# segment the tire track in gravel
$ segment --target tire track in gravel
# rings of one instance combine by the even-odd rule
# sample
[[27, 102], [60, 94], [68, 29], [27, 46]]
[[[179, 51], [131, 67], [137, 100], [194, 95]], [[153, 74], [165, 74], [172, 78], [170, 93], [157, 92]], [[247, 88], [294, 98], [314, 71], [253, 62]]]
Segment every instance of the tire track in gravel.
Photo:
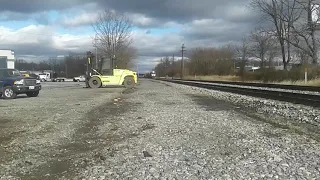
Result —
[[[102, 136], [97, 133], [99, 126], [103, 125], [107, 121], [111, 122], [115, 128], [118, 122], [112, 121], [113, 117], [119, 116], [124, 113], [131, 109], [131, 104], [126, 101], [127, 95], [132, 93], [136, 90], [132, 89], [125, 89], [119, 97], [115, 98], [113, 102], [108, 102], [98, 107], [94, 108], [86, 114], [83, 118], [84, 124], [78, 129], [77, 129], [71, 142], [71, 143], [63, 145], [59, 148], [61, 153], [53, 155], [54, 159], [48, 162], [43, 166], [39, 169], [32, 172], [31, 175], [27, 175], [22, 177], [24, 179], [39, 179], [43, 180], [50, 179], [70, 179], [76, 175], [81, 169], [85, 168], [92, 159], [102, 160], [106, 157], [101, 156], [99, 152], [101, 149], [111, 145], [122, 140], [122, 138], [115, 134], [111, 131], [107, 136]], [[112, 129], [116, 131], [116, 128]]]

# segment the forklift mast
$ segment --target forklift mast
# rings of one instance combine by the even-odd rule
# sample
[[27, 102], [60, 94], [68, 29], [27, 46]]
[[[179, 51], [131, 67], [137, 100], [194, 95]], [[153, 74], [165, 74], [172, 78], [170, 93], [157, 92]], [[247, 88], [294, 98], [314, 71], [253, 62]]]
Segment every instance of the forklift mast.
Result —
[[86, 81], [85, 81], [87, 89], [89, 87], [89, 83], [88, 85], [89, 80], [91, 77], [93, 73], [92, 66], [92, 59], [94, 56], [94, 54], [90, 51], [88, 51], [87, 54], [87, 66], [86, 77]]

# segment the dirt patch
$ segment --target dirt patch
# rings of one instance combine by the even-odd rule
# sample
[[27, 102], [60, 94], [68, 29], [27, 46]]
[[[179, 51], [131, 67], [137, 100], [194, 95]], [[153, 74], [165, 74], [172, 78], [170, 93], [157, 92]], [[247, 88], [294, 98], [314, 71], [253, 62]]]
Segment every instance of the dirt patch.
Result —
[[[55, 178], [64, 176], [67, 177], [73, 177], [75, 172], [79, 169], [84, 168], [87, 164], [86, 160], [88, 157], [95, 158], [101, 149], [107, 146], [111, 146], [113, 143], [123, 140], [117, 135], [113, 133], [118, 129], [116, 123], [112, 119], [117, 116], [121, 115], [130, 109], [129, 104], [125, 102], [125, 99], [121, 98], [116, 102], [118, 103], [110, 102], [106, 103], [98, 107], [93, 108], [92, 110], [87, 113], [83, 119], [85, 122], [82, 127], [78, 129], [75, 133], [73, 137], [72, 143], [67, 144], [58, 148], [62, 150], [59, 154], [56, 154], [54, 159], [49, 162], [44, 166], [41, 166], [41, 168], [34, 172], [32, 174], [39, 178], [49, 178], [55, 179]], [[113, 131], [109, 132], [107, 136], [102, 136], [97, 132], [102, 125], [107, 122], [113, 124], [112, 129]]]
[[[204, 95], [188, 95], [192, 97], [194, 101], [206, 108], [207, 111], [211, 111], [232, 110], [236, 112], [245, 116], [250, 117], [249, 120], [254, 123], [265, 123], [269, 124], [274, 127], [281, 129], [287, 132], [294, 133], [302, 135], [302, 134], [307, 135], [311, 138], [315, 140], [320, 141], [320, 137], [319, 128], [311, 124], [303, 123], [296, 123], [286, 119], [279, 117], [275, 118], [272, 114], [264, 114], [258, 113], [256, 109], [240, 106], [236, 106], [228, 102], [216, 99], [212, 97]], [[270, 137], [280, 137], [282, 134], [273, 134], [269, 132], [262, 132], [265, 136]]]
[[236, 108], [229, 103], [223, 102], [225, 101], [218, 100], [208, 96], [194, 95], [188, 95], [192, 97], [193, 101], [194, 101], [198, 104], [202, 106], [208, 111], [225, 111], [230, 110]]
[[11, 120], [2, 118], [1, 120], [0, 118], [0, 128], [2, 128], [6, 127], [6, 126], [10, 121], [11, 123]]
[[[114, 102], [114, 98], [121, 95], [123, 88], [113, 88], [85, 89], [71, 82], [65, 83], [43, 83], [44, 87], [38, 98], [21, 98], [14, 100], [10, 100], [1, 105], [0, 126], [0, 157], [1, 161], [0, 176], [6, 179], [8, 175], [18, 179], [56, 179], [72, 172], [77, 165], [81, 166], [85, 165], [82, 157], [94, 150], [101, 144], [99, 137], [96, 136], [95, 132], [100, 120], [88, 118], [90, 113], [102, 121], [106, 121], [101, 117], [108, 117], [112, 112], [106, 111]], [[106, 113], [101, 116], [100, 113]], [[92, 157], [88, 156], [89, 160]]]
[[136, 89], [134, 88], [132, 88], [128, 89], [130, 88], [126, 89], [121, 93], [124, 94], [129, 94], [134, 93]]
[[262, 134], [269, 138], [278, 138], [283, 136], [284, 135], [278, 132], [264, 131]]
[[162, 103], [159, 103], [167, 106], [171, 106], [177, 104], [176, 102], [160, 102]]
[[142, 132], [143, 131], [150, 130], [155, 128], [156, 126], [154, 124], [150, 124], [148, 123], [146, 124], [141, 127]]

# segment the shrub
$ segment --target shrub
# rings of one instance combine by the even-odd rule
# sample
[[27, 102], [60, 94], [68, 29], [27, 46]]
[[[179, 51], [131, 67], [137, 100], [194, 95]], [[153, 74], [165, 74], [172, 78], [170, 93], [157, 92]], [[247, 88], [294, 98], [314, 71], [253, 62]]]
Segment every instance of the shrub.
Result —
[[[288, 71], [284, 70], [276, 70], [272, 68], [269, 68], [261, 69], [255, 72], [245, 72], [242, 78], [243, 81], [262, 81], [266, 83], [269, 82], [294, 81], [304, 80], [304, 68], [302, 67], [298, 67], [296, 68], [292, 68], [292, 69]], [[318, 67], [309, 67], [308, 70], [308, 80], [310, 80], [320, 78], [320, 68]]]

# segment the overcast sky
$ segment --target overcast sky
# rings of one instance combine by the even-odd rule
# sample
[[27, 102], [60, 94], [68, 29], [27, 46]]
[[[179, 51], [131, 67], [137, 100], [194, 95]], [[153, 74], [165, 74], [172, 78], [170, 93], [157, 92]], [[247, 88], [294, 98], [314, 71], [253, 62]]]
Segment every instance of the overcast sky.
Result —
[[92, 42], [93, 30], [89, 24], [97, 17], [97, 12], [106, 8], [112, 9], [119, 12], [127, 14], [133, 21], [135, 26], [133, 35], [134, 41], [134, 47], [137, 48], [139, 56], [138, 60], [140, 71], [150, 71], [161, 57], [175, 55], [176, 57], [180, 56], [180, 47], [183, 42], [188, 49], [198, 46], [220, 46], [230, 42], [238, 42], [245, 34], [250, 32], [257, 25], [258, 15], [250, 11], [248, 7], [250, 0], [138, 0], [25, 0], [0, 0], [1, 4], [0, 9], [0, 49], [10, 49], [14, 50], [18, 58], [22, 58], [35, 61], [39, 60], [44, 60], [59, 55], [64, 55], [70, 52], [84, 52], [92, 49]]

